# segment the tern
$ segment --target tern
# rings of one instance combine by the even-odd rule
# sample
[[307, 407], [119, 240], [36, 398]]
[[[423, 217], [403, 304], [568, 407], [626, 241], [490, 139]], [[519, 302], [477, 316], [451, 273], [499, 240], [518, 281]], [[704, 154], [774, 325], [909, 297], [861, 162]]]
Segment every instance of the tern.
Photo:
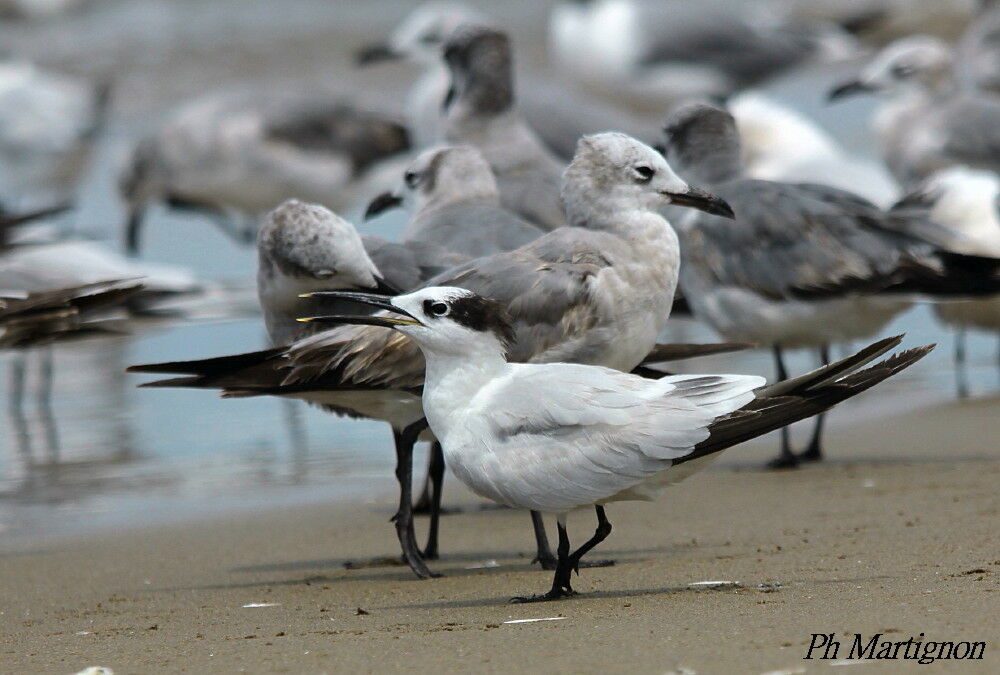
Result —
[[[828, 408], [863, 391], [921, 359], [933, 346], [905, 351], [863, 371], [859, 369], [901, 342], [899, 337], [878, 342], [852, 356], [801, 377], [766, 386], [763, 377], [740, 375], [676, 375], [653, 380], [599, 366], [564, 363], [513, 363], [508, 356], [516, 348], [517, 332], [503, 305], [458, 287], [430, 287], [390, 299], [357, 295], [356, 299], [392, 313], [379, 315], [311, 317], [304, 321], [373, 325], [397, 330], [418, 345], [427, 363], [421, 398], [426, 419], [442, 446], [446, 462], [458, 478], [476, 494], [508, 506], [556, 514], [559, 538], [557, 564], [551, 589], [544, 594], [513, 599], [520, 602], [547, 601], [574, 595], [570, 575], [579, 569], [581, 558], [611, 533], [604, 506], [617, 501], [655, 499], [663, 489], [701, 469], [722, 450]], [[572, 510], [594, 506], [599, 524], [593, 537], [571, 553], [565, 520]]]
[[[656, 209], [674, 203], [732, 217], [732, 211], [725, 202], [679, 178], [659, 153], [641, 142], [616, 132], [584, 137], [563, 179], [562, 198], [574, 227], [559, 228], [518, 249], [470, 261], [435, 276], [426, 285], [462, 286], [502, 303], [513, 318], [519, 346], [510, 356], [516, 361], [572, 361], [631, 371], [654, 353], [655, 342], [669, 315], [677, 280], [680, 251], [672, 228]], [[419, 389], [423, 382], [424, 362], [419, 349], [403, 336], [377, 327], [347, 326], [298, 341], [289, 347], [233, 357], [132, 367], [135, 372], [174, 372], [190, 375], [154, 385], [222, 388], [230, 395], [274, 395], [303, 399], [389, 422], [394, 429], [401, 494], [396, 528], [406, 559], [419, 577], [430, 575], [412, 535], [410, 488], [412, 447], [423, 428]], [[313, 294], [338, 300], [351, 300], [352, 292], [337, 291]], [[659, 362], [668, 351], [650, 358]]]

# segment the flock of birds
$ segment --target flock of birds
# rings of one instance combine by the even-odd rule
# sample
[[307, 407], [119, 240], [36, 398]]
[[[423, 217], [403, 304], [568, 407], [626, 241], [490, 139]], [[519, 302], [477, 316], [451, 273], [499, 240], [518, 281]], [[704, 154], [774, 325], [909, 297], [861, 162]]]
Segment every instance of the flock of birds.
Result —
[[[140, 263], [143, 220], [154, 203], [205, 213], [239, 241], [257, 237], [257, 294], [271, 346], [258, 352], [131, 367], [130, 371], [174, 375], [145, 385], [218, 389], [227, 397], [270, 396], [306, 401], [336, 414], [386, 421], [393, 430], [401, 498], [394, 522], [404, 560], [418, 577], [434, 576], [426, 561], [436, 559], [444, 467], [476, 493], [501, 504], [531, 510], [539, 564], [555, 573], [550, 591], [519, 600], [549, 600], [572, 595], [571, 574], [612, 529], [604, 506], [619, 500], [649, 500], [738, 443], [781, 429], [781, 453], [769, 465], [781, 469], [822, 458], [822, 417], [830, 409], [922, 359], [930, 345], [889, 354], [902, 340], [892, 336], [831, 362], [829, 345], [872, 339], [915, 300], [930, 301], [946, 323], [1000, 331], [1000, 9], [978, 2], [914, 2], [901, 14], [893, 0], [870, 1], [872, 11], [816, 16], [820, 3], [783, 2], [781, 14], [761, 11], [764, 4], [625, 0], [563, 0], [551, 11], [550, 49], [563, 78], [515, 80], [510, 38], [490, 18], [461, 5], [433, 3], [416, 8], [384, 42], [359, 51], [359, 66], [399, 58], [420, 65], [399, 119], [350, 104], [274, 95], [212, 95], [183, 106], [157, 132], [137, 143], [119, 181], [127, 212], [124, 258], [86, 242], [37, 234], [34, 224], [68, 207], [61, 201], [0, 212], [0, 347], [20, 349], [122, 328], [122, 317], [156, 313], [172, 298], [199, 293], [204, 286], [181, 272]], [[107, 112], [110, 87], [65, 82], [26, 63], [0, 63], [0, 150], [60, 157], [57, 169], [34, 183], [51, 186], [69, 175], [63, 157], [79, 163]], [[807, 117], [749, 89], [797, 66], [859, 52], [859, 38], [883, 45], [854, 78], [830, 91], [831, 101], [862, 92], [883, 96], [872, 125], [885, 165], [853, 157]], [[663, 363], [752, 346], [773, 349], [779, 378], [772, 385], [756, 375], [668, 375]], [[692, 314], [729, 342], [704, 345], [656, 343], [672, 312]], [[402, 207], [407, 223], [397, 242], [362, 234], [342, 216], [366, 199], [365, 219]], [[571, 553], [565, 524], [568, 512], [594, 506], [599, 521], [594, 536]], [[413, 495], [413, 447], [421, 439], [432, 442], [425, 494]], [[782, 353], [795, 348], [816, 349], [824, 365], [790, 377]], [[787, 425], [817, 417], [808, 447], [793, 451]], [[413, 525], [415, 507], [430, 513], [429, 543], [421, 549]], [[556, 514], [559, 545], [551, 551], [541, 514]]]

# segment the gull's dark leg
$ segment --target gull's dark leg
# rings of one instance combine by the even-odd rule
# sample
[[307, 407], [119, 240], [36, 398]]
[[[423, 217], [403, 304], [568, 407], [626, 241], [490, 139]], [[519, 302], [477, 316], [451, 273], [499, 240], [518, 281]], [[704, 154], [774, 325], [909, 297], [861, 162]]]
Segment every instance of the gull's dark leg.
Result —
[[394, 438], [397, 457], [396, 475], [400, 488], [400, 499], [398, 511], [393, 517], [404, 560], [419, 578], [427, 578], [438, 575], [432, 574], [425, 564], [416, 542], [412, 514], [412, 460], [413, 448], [419, 435], [428, 424], [423, 418], [400, 431], [394, 429]]
[[540, 564], [543, 570], [555, 570], [557, 566], [557, 558], [552, 552], [549, 544], [541, 512], [535, 511], [530, 512], [536, 543], [536, 558], [531, 562]]
[[554, 574], [553, 585], [547, 593], [541, 595], [513, 597], [511, 603], [525, 603], [555, 600], [575, 594], [571, 586], [571, 574], [573, 570], [569, 549], [569, 539], [564, 523], [560, 520], [557, 524], [559, 539], [557, 551], [557, 563]]
[[[805, 451], [804, 451], [797, 456], [800, 461], [818, 461], [822, 459], [822, 453], [821, 438], [826, 412], [817, 415], [810, 442]], [[819, 351], [822, 366], [827, 366], [830, 362], [830, 352], [829, 345], [822, 345]]]
[[[786, 425], [780, 429], [781, 447], [779, 456], [771, 460], [766, 466], [771, 469], [778, 469], [793, 468], [798, 465], [798, 461], [791, 448], [790, 428]], [[775, 360], [777, 376], [778, 381], [782, 381], [788, 378], [788, 374], [784, 362], [780, 345], [775, 344], [772, 348], [773, 354]]]
[[57, 425], [52, 407], [52, 389], [54, 377], [54, 362], [53, 347], [45, 344], [40, 351], [40, 380], [36, 395], [36, 404], [44, 432], [47, 453], [51, 462], [58, 463], [60, 454], [60, 439]]
[[956, 383], [957, 395], [959, 399], [969, 398], [969, 390], [966, 366], [966, 342], [967, 332], [964, 327], [959, 327], [955, 334], [954, 342], [955, 346], [954, 351], [954, 360], [956, 375]]
[[415, 515], [426, 515], [430, 514], [433, 497], [432, 496], [433, 491], [432, 487], [431, 466], [434, 461], [433, 450], [433, 446], [428, 454], [428, 464], [426, 476], [420, 496], [414, 501], [413, 511]]
[[441, 505], [445, 464], [442, 447], [438, 441], [431, 444], [428, 472], [428, 480], [432, 489], [430, 511], [430, 519], [428, 541], [423, 553], [424, 559], [435, 559], [439, 558], [438, 547], [439, 524], [441, 513]]

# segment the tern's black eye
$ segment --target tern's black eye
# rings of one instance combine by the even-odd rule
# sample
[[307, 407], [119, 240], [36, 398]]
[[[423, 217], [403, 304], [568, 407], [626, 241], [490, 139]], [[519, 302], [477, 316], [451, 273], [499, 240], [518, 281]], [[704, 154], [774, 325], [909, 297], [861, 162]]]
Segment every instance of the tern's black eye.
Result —
[[640, 183], [647, 183], [651, 180], [655, 173], [655, 170], [648, 166], [642, 165], [640, 166], [634, 167], [635, 180]]
[[440, 34], [436, 32], [429, 32], [431, 33], [426, 33], [420, 36], [419, 41], [424, 44], [433, 44], [440, 43], [442, 39]]
[[415, 172], [411, 171], [407, 171], [404, 175], [404, 180], [407, 186], [412, 189], [416, 187], [419, 181], [419, 175]]
[[893, 76], [897, 79], [904, 79], [909, 77], [916, 73], [917, 68], [911, 64], [900, 63], [893, 66], [891, 70]]
[[449, 311], [449, 308], [447, 304], [439, 301], [425, 300], [423, 306], [424, 312], [429, 316], [435, 316], [439, 317], [447, 315]]

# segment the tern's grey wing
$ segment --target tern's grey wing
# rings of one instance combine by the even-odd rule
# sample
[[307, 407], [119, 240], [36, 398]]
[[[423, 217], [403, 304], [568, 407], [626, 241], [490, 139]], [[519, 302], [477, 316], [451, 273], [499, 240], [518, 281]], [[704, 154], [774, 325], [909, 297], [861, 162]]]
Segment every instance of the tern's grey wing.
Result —
[[408, 150], [410, 146], [406, 129], [401, 123], [374, 112], [359, 110], [343, 102], [327, 102], [298, 107], [278, 114], [268, 121], [264, 136], [269, 140], [290, 144], [306, 152], [341, 153], [350, 158], [356, 173], [389, 156]]
[[409, 233], [404, 241], [420, 241], [435, 244], [446, 250], [472, 257], [481, 257], [518, 248], [538, 238], [544, 231], [503, 208], [488, 204], [458, 202], [439, 208], [419, 212], [407, 228]]
[[[475, 471], [467, 471], [461, 459], [450, 464], [456, 475], [478, 492], [508, 504], [561, 513], [577, 506], [608, 500], [672, 465], [672, 460], [688, 455], [696, 445], [709, 437], [708, 426], [716, 419], [752, 402], [754, 388], [764, 384], [764, 378], [734, 375], [710, 376], [684, 375], [647, 380], [608, 369], [569, 364], [553, 364], [515, 369], [509, 377], [484, 390], [469, 403], [487, 421], [488, 427], [467, 456], [475, 462]], [[464, 434], [447, 435], [446, 445]]]
[[428, 280], [426, 286], [459, 286], [504, 304], [514, 321], [516, 342], [509, 355], [513, 361], [537, 360], [561, 360], [588, 363], [591, 359], [588, 350], [600, 341], [603, 299], [594, 294], [594, 276], [626, 255], [621, 241], [610, 234], [578, 228], [560, 228], [517, 250], [471, 261]]
[[868, 281], [875, 283], [892, 275], [907, 252], [907, 236], [885, 229], [884, 216], [878, 209], [861, 198], [829, 187], [753, 180], [737, 180], [717, 187], [717, 192], [730, 203], [737, 217], [733, 221], [699, 213], [682, 235], [682, 275], [686, 275], [685, 268], [716, 285], [742, 288], [772, 299], [785, 299], [818, 291], [851, 288]]

